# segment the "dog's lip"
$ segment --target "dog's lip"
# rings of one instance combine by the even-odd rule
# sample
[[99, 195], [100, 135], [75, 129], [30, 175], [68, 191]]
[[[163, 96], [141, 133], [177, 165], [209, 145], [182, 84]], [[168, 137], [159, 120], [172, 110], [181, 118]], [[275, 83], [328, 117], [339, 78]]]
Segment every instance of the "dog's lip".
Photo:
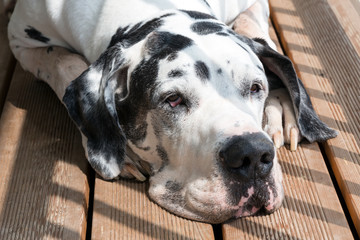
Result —
[[234, 213], [235, 218], [245, 217], [257, 215], [267, 215], [272, 213], [276, 211], [279, 208], [276, 206], [271, 204], [267, 205], [265, 204], [259, 207], [254, 206], [256, 205], [248, 204], [250, 205], [246, 205], [246, 207], [242, 208], [241, 207]]
[[[234, 214], [235, 218], [244, 217], [250, 216], [258, 214], [270, 214], [277, 210], [281, 205], [283, 201], [283, 190], [282, 188], [275, 194], [272, 189], [268, 186], [268, 188], [260, 190], [253, 187], [249, 187], [247, 194], [241, 198], [237, 206], [238, 208]], [[268, 193], [268, 197], [266, 198], [260, 197]]]
[[261, 208], [258, 208], [254, 206], [253, 206], [250, 211], [248, 210], [244, 210], [243, 208], [239, 208], [235, 213], [235, 218], [245, 217], [253, 215], [258, 212], [258, 210]]

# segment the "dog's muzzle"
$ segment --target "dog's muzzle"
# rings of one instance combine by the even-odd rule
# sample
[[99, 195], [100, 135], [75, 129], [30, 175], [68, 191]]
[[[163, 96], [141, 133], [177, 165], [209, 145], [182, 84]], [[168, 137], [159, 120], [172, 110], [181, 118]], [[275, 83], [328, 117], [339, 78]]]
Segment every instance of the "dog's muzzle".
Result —
[[252, 215], [262, 210], [263, 213], [271, 213], [280, 205], [281, 201], [277, 189], [276, 190], [272, 171], [275, 164], [275, 152], [273, 143], [270, 140], [265, 134], [258, 132], [234, 136], [229, 139], [222, 147], [219, 152], [219, 157], [223, 168], [227, 173], [232, 182], [242, 182], [246, 188], [237, 189], [232, 187], [231, 192], [236, 195], [240, 193], [241, 197], [236, 200], [238, 208], [235, 214], [236, 217], [247, 216]]

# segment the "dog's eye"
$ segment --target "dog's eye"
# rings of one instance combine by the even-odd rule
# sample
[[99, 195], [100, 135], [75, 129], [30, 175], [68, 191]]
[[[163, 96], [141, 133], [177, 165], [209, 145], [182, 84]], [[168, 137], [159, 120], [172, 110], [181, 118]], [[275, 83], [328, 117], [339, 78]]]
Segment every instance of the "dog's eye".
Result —
[[252, 94], [257, 93], [261, 90], [262, 90], [262, 88], [260, 84], [253, 84], [250, 89], [250, 91]]
[[166, 101], [170, 104], [170, 106], [174, 108], [175, 107], [179, 105], [180, 103], [181, 105], [182, 99], [179, 95], [174, 94], [174, 95], [169, 96]]

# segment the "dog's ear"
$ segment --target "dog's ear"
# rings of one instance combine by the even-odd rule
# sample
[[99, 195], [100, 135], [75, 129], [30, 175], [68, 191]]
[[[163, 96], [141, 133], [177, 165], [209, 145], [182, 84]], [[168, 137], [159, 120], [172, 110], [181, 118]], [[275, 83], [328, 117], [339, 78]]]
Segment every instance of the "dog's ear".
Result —
[[319, 118], [314, 110], [309, 97], [300, 79], [298, 78], [293, 65], [289, 58], [280, 54], [269, 47], [265, 41], [261, 39], [252, 39], [254, 40], [250, 46], [263, 64], [269, 81], [270, 88], [277, 88], [282, 85], [286, 87], [292, 100], [297, 120], [299, 129], [303, 137], [305, 137], [309, 142], [320, 141], [320, 142], [337, 136], [337, 132], [329, 127], [323, 122]]
[[63, 98], [63, 102], [67, 108], [69, 115], [86, 138], [87, 142], [84, 147], [89, 161], [92, 167], [105, 179], [112, 179], [118, 177], [123, 166], [125, 156], [126, 138], [120, 125], [115, 105], [115, 90], [116, 92], [116, 101], [121, 101], [126, 98], [128, 90], [128, 78], [127, 73], [128, 67], [126, 62], [122, 55], [121, 48], [116, 45], [108, 49], [84, 72], [69, 85]]

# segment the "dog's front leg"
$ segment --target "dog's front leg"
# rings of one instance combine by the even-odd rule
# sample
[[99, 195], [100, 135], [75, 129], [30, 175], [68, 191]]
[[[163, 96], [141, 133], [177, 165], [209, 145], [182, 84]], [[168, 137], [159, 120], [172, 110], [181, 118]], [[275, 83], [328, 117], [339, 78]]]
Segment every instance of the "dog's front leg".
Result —
[[23, 68], [33, 74], [38, 78], [46, 82], [53, 90], [57, 95], [60, 100], [63, 98], [66, 89], [70, 82], [79, 76], [84, 71], [88, 68], [88, 63], [81, 55], [72, 53], [66, 49], [61, 47], [46, 47], [42, 48], [27, 48], [17, 52], [16, 56]]

